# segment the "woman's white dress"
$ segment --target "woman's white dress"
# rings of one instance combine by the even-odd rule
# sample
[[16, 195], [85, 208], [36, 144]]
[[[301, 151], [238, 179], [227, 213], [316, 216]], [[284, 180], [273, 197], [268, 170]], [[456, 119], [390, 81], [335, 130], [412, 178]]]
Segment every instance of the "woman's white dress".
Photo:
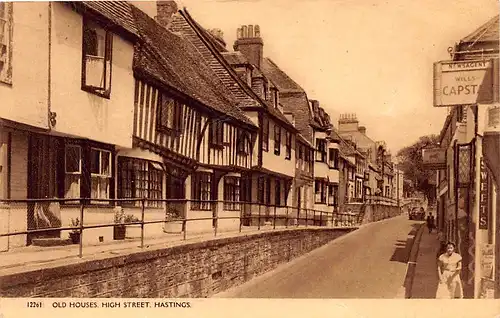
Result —
[[463, 289], [462, 284], [459, 273], [453, 277], [454, 272], [462, 258], [458, 253], [454, 253], [449, 256], [445, 253], [439, 257], [440, 266], [445, 283], [443, 285], [440, 281], [436, 294], [436, 298], [446, 299], [453, 298], [463, 298]]

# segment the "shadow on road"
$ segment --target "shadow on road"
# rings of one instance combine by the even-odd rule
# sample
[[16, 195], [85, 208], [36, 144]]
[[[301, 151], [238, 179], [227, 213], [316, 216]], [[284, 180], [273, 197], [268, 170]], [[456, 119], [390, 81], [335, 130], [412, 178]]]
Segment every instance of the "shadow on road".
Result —
[[407, 240], [397, 240], [395, 244], [395, 250], [390, 260], [395, 262], [408, 263], [409, 256], [413, 243], [414, 239], [419, 227], [420, 223], [412, 223], [412, 230], [408, 234]]

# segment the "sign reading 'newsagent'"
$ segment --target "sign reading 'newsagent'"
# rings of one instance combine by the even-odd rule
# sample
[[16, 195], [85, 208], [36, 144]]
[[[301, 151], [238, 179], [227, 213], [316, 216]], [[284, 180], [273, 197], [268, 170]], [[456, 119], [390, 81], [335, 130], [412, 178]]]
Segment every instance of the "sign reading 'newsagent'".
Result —
[[434, 107], [474, 104], [480, 102], [492, 102], [493, 97], [492, 64], [492, 60], [480, 60], [476, 61], [442, 61], [434, 64]]

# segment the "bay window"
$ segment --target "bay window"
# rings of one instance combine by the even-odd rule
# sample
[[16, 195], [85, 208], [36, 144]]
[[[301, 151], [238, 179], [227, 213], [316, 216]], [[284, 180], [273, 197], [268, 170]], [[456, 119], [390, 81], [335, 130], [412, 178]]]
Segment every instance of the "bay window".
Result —
[[212, 206], [211, 199], [211, 185], [212, 177], [211, 173], [205, 172], [198, 172], [192, 175], [192, 192], [191, 194], [193, 201], [191, 204], [193, 210], [211, 210]]
[[327, 186], [325, 181], [323, 180], [315, 180], [315, 203], [318, 204], [326, 204], [326, 198]]
[[[162, 203], [160, 200], [163, 198], [163, 167], [158, 163], [146, 160], [124, 157], [119, 157], [118, 162], [118, 197], [124, 199], [130, 198], [139, 199], [150, 199], [146, 201], [146, 206], [153, 207], [161, 207]], [[128, 202], [130, 205], [141, 206], [141, 201]]]
[[321, 162], [325, 162], [326, 164], [326, 141], [323, 139], [316, 138], [316, 161]]
[[240, 210], [240, 177], [226, 176], [224, 179], [224, 210], [231, 211], [235, 211]]

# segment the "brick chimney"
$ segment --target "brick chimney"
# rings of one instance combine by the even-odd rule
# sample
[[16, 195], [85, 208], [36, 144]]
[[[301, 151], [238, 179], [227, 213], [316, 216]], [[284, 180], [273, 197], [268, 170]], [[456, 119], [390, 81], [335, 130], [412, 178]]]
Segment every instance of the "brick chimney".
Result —
[[348, 114], [341, 114], [339, 119], [338, 122], [338, 128], [339, 132], [343, 133], [344, 132], [348, 132], [359, 131], [359, 122], [357, 118], [356, 114], [350, 113]]
[[358, 129], [358, 131], [365, 135], [366, 135], [366, 127], [364, 126], [359, 126]]
[[169, 29], [172, 18], [173, 15], [178, 12], [178, 7], [175, 1], [171, 0], [167, 1], [157, 1], [157, 15], [156, 19], [159, 24], [164, 27], [168, 29]]
[[263, 41], [260, 35], [260, 29], [259, 25], [255, 25], [255, 27], [252, 25], [244, 25], [237, 29], [237, 38], [235, 42], [233, 47], [235, 51], [239, 51], [248, 59], [250, 63], [256, 66], [260, 69], [262, 64], [263, 54]]

